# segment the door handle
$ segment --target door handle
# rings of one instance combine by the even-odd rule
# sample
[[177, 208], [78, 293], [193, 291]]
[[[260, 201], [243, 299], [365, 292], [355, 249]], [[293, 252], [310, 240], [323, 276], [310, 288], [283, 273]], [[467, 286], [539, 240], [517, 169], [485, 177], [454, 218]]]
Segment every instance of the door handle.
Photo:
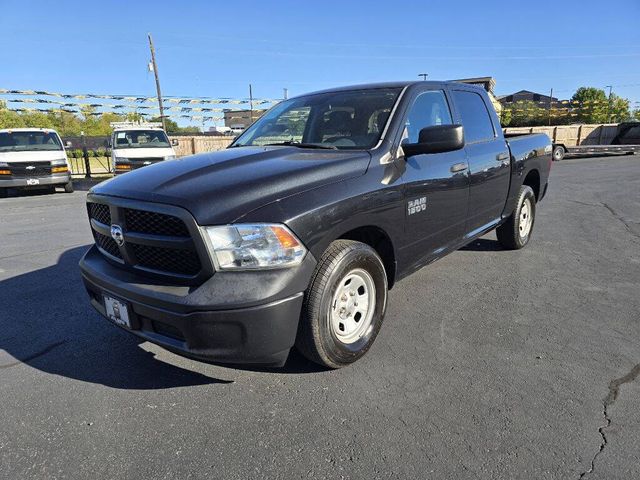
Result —
[[496, 155], [496, 161], [501, 161], [508, 160], [509, 158], [509, 154], [505, 152], [502, 152]]
[[467, 170], [467, 168], [468, 168], [466, 163], [455, 163], [457, 164], [453, 164], [450, 168], [451, 173], [455, 173]]

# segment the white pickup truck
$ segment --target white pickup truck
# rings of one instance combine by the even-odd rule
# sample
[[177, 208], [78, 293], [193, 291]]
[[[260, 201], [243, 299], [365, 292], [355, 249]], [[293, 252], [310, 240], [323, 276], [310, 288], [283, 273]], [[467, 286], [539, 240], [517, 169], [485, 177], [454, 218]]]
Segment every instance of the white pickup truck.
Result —
[[9, 188], [21, 189], [30, 188], [48, 188], [53, 189], [57, 186], [64, 187], [64, 191], [68, 193], [73, 192], [73, 187], [68, 160], [61, 138], [55, 130], [49, 129], [28, 128], [0, 129], [0, 197], [5, 197]]
[[123, 173], [165, 160], [176, 159], [176, 154], [165, 132], [158, 123], [115, 122], [110, 125], [113, 129], [110, 143], [112, 154], [112, 168], [116, 175]]

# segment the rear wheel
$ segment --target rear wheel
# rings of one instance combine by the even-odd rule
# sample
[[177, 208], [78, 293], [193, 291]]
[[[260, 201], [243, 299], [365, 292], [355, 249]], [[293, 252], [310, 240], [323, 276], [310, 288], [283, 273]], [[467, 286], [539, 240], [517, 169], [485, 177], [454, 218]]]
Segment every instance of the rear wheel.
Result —
[[524, 247], [528, 242], [532, 233], [535, 220], [536, 206], [536, 202], [535, 195], [531, 187], [523, 185], [520, 189], [515, 210], [505, 223], [499, 226], [496, 230], [497, 237], [502, 246], [508, 249], [519, 249]]
[[554, 146], [552, 154], [554, 162], [555, 161], [559, 161], [563, 160], [566, 153], [566, 151], [564, 147], [559, 145], [555, 145], [557, 146]]
[[372, 248], [365, 244], [349, 240], [337, 240], [330, 245], [320, 260], [305, 296], [305, 300], [296, 343], [298, 350], [311, 361], [330, 368], [339, 368], [355, 362], [365, 354], [373, 343], [381, 327], [385, 313], [387, 297], [387, 279], [382, 260]]

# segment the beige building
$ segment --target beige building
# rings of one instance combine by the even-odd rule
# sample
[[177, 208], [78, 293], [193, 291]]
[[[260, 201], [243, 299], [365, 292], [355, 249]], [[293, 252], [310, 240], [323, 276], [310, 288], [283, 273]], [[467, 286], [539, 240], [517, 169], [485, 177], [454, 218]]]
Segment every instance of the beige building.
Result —
[[229, 110], [224, 112], [224, 122], [225, 126], [230, 128], [235, 131], [244, 130], [267, 111], [264, 109], [254, 109], [253, 111], [246, 109], [242, 110]]

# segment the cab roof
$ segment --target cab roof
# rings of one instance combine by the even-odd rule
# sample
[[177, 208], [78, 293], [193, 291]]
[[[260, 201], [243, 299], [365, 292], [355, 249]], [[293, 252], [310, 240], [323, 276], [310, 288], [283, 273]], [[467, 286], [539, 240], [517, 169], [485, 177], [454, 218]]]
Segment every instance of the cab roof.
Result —
[[8, 128], [6, 129], [0, 129], [0, 132], [35, 132], [33, 131], [40, 132], [53, 132], [57, 134], [58, 133], [55, 129], [49, 128]]
[[479, 89], [477, 90], [486, 91], [481, 86], [461, 82], [451, 81], [396, 81], [394, 82], [383, 82], [377, 83], [359, 84], [333, 88], [316, 91], [300, 95], [301, 96], [312, 95], [336, 92], [358, 90], [394, 88], [403, 88], [415, 85], [422, 85], [436, 87], [447, 85], [459, 85]]

